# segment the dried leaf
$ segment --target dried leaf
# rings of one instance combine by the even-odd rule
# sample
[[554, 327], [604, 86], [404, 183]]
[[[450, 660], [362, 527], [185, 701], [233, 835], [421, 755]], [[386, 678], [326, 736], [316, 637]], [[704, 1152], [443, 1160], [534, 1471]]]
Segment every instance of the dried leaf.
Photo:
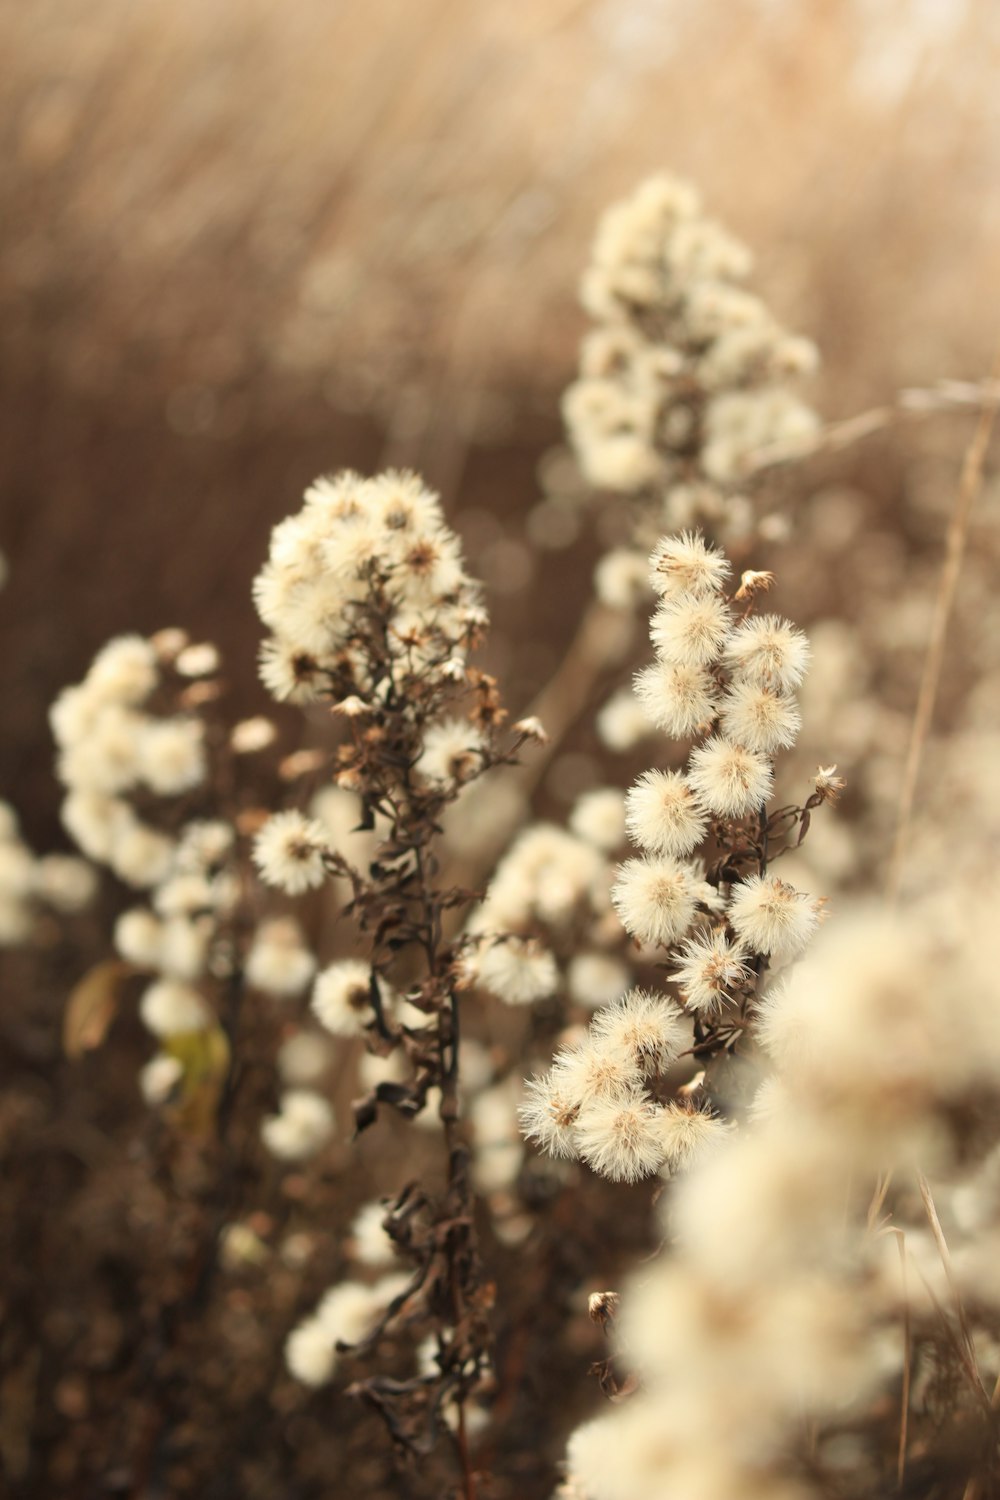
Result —
[[162, 1039], [163, 1050], [181, 1062], [184, 1070], [181, 1097], [174, 1118], [182, 1128], [195, 1135], [206, 1135], [211, 1133], [230, 1062], [230, 1043], [221, 1027], [215, 1026], [208, 1029], [175, 1035]]
[[75, 1059], [96, 1048], [102, 1043], [119, 1008], [122, 982], [136, 972], [133, 966], [121, 960], [113, 959], [99, 962], [85, 974], [70, 993], [63, 1016], [63, 1047], [67, 1057]]

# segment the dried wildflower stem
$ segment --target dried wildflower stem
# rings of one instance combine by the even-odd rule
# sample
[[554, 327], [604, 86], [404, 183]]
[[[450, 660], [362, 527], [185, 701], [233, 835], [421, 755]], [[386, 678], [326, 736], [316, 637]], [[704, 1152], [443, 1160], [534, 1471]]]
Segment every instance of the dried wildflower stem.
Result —
[[950, 1253], [927, 1180], [919, 1171], [917, 1177], [921, 1197], [953, 1299], [967, 1359], [982, 1394], [986, 1398], [986, 1391], [979, 1370], [972, 1336], [960, 1291], [954, 1275]]
[[947, 532], [944, 560], [935, 605], [930, 637], [922, 674], [901, 787], [895, 839], [889, 868], [888, 889], [890, 899], [895, 901], [898, 896], [924, 747], [931, 726], [941, 673], [948, 626], [955, 599], [973, 506], [981, 490], [985, 458], [994, 428], [999, 403], [995, 383], [991, 403], [983, 405], [974, 434], [965, 454], [955, 505]]
[[978, 411], [981, 416], [988, 416], [1000, 402], [1000, 381], [991, 377], [979, 382], [942, 381], [935, 387], [902, 390], [894, 403], [883, 404], [841, 420], [824, 425], [818, 432], [760, 448], [748, 457], [746, 466], [748, 474], [823, 453], [841, 451], [897, 422], [954, 412]]
[[910, 1306], [907, 1285], [907, 1261], [905, 1237], [901, 1230], [894, 1229], [899, 1257], [903, 1299], [903, 1321], [904, 1355], [901, 1398], [900, 1427], [897, 1463], [897, 1490], [902, 1490], [904, 1481], [907, 1449], [912, 1363], [912, 1343]]

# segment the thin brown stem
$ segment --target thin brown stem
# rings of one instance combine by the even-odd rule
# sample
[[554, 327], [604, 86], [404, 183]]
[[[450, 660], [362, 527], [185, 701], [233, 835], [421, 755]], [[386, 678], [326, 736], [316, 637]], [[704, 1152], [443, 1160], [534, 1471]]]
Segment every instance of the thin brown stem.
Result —
[[[895, 901], [898, 897], [925, 744], [931, 727], [943, 663], [947, 631], [954, 604], [973, 508], [982, 487], [984, 465], [998, 410], [998, 395], [994, 388], [988, 402], [984, 400], [975, 431], [965, 454], [954, 507], [946, 535], [945, 552], [900, 791], [895, 839], [889, 866], [888, 889], [890, 900]], [[1000, 367], [999, 352], [994, 367], [994, 376]]]

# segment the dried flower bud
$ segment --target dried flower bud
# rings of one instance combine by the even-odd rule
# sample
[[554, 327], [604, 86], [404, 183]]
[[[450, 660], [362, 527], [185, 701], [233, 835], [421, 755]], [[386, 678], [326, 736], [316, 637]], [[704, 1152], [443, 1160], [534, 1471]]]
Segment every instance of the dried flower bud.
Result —
[[835, 804], [846, 785], [846, 779], [836, 774], [838, 769], [835, 764], [828, 767], [819, 767], [814, 780], [817, 795], [824, 801]]
[[514, 733], [526, 739], [532, 740], [543, 745], [548, 743], [549, 737], [540, 720], [534, 716], [529, 716], [514, 723], [512, 727]]
[[775, 580], [774, 572], [766, 571], [745, 570], [741, 575], [741, 583], [734, 596], [737, 601], [750, 600], [758, 594], [769, 591]]
[[606, 1329], [616, 1316], [620, 1298], [619, 1294], [614, 1291], [603, 1291], [590, 1294], [588, 1301], [588, 1312], [591, 1320]]

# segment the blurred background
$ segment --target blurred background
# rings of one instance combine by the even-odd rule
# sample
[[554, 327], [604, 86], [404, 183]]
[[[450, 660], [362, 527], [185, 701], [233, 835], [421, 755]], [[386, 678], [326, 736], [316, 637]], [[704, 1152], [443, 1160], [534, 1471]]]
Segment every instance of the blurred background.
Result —
[[[10, 574], [0, 596], [0, 796], [16, 804], [31, 844], [63, 848], [46, 708], [110, 635], [176, 625], [222, 646], [237, 716], [265, 707], [253, 666], [260, 632], [248, 591], [274, 526], [319, 472], [412, 465], [442, 492], [495, 619], [490, 656], [512, 710], [523, 713], [559, 667], [585, 608], [606, 528], [582, 506], [539, 512], [546, 495], [570, 493], [558, 409], [585, 325], [575, 292], [599, 213], [654, 170], [693, 178], [711, 210], [756, 252], [756, 288], [784, 324], [817, 342], [824, 360], [808, 396], [827, 420], [890, 401], [900, 389], [989, 374], [1000, 337], [1000, 9], [993, 0], [498, 0], [340, 0], [0, 0], [0, 546]], [[111, 1080], [107, 1060], [53, 1074], [69, 959], [58, 949], [34, 968], [13, 965], [2, 1027], [9, 1076], [0, 1139], [6, 1159], [34, 1141], [13, 1180], [4, 1253], [22, 1320], [3, 1386], [0, 1455], [17, 1495], [136, 1494], [116, 1406], [132, 1375], [122, 1330], [145, 1294], [127, 1195], [148, 1231], [165, 1213], [139, 1163], [121, 1166], [142, 1110], [130, 1069]], [[780, 572], [780, 607], [813, 632], [820, 660], [799, 770], [837, 759], [852, 781], [842, 831], [819, 846], [827, 883], [864, 883], [891, 821], [948, 511], [974, 418], [967, 412], [895, 423], [863, 442], [777, 477], [773, 502], [789, 519], [787, 545], [753, 562]], [[224, 1367], [191, 1421], [219, 1434], [222, 1469], [190, 1469], [192, 1494], [284, 1496], [410, 1494], [353, 1415], [285, 1397], [277, 1428], [268, 1398]], [[940, 810], [1000, 821], [983, 789], [999, 743], [1000, 609], [995, 600], [1000, 496], [989, 478], [975, 524], [938, 719], [963, 757], [939, 746], [928, 797]], [[521, 1432], [496, 1495], [546, 1496], [565, 1429], [592, 1394], [582, 1373], [592, 1352], [584, 1334], [551, 1363], [552, 1387], [532, 1392], [537, 1411], [566, 1399], [566, 1420]], [[615, 684], [594, 681], [573, 743], [539, 791], [547, 810], [591, 783], [629, 780], [594, 737], [591, 714]], [[600, 1189], [592, 1188], [593, 1226], [563, 1223], [551, 1254], [599, 1264]], [[632, 1260], [634, 1217], [617, 1212], [605, 1264]], [[346, 1156], [310, 1199], [334, 1222]], [[255, 1438], [266, 1457], [235, 1481], [224, 1465]], [[279, 1274], [274, 1295], [282, 1318], [299, 1292]], [[222, 1421], [218, 1390], [231, 1385], [240, 1409]], [[45, 1336], [33, 1351], [29, 1321], [45, 1316]], [[353, 1478], [331, 1482], [331, 1466], [351, 1461]], [[80, 1370], [103, 1371], [99, 1397]]]
[[[711, 209], [756, 250], [759, 287], [783, 321], [819, 342], [825, 364], [811, 399], [831, 418], [940, 376], [982, 377], [993, 359], [995, 271], [999, 263], [1000, 10], [982, 0], [533, 0], [532, 4], [375, 0], [368, 5], [219, 0], [10, 0], [1, 6], [0, 168], [0, 543], [12, 575], [2, 598], [0, 791], [16, 795], [32, 833], [55, 838], [45, 707], [111, 633], [177, 623], [218, 640], [249, 694], [256, 629], [247, 591], [272, 522], [296, 506], [305, 481], [336, 466], [415, 465], [443, 491], [504, 632], [552, 568], [586, 581], [586, 546], [542, 557], [525, 549], [524, 519], [538, 498], [537, 460], [560, 436], [557, 407], [584, 323], [574, 296], [598, 212], [652, 170], [669, 170], [697, 180]], [[519, 707], [552, 667], [577, 610], [560, 586], [561, 614], [502, 652], [509, 698]], [[909, 449], [889, 441], [854, 452], [836, 475], [866, 482], [874, 503], [897, 503]], [[943, 443], [952, 474], [966, 433], [945, 423]]]

